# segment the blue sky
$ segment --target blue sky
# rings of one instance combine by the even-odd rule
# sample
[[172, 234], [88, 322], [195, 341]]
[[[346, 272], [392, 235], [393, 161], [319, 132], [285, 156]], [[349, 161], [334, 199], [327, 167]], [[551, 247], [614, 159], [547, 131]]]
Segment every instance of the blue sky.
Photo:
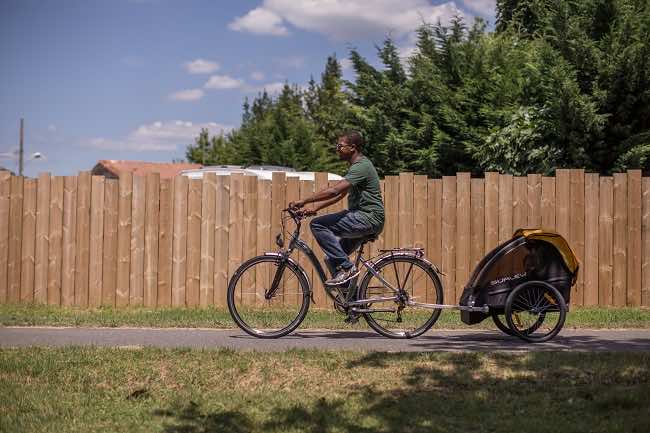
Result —
[[471, 22], [473, 16], [484, 16], [491, 24], [494, 20], [494, 0], [460, 0], [453, 2], [434, 0], [249, 0], [232, 1], [184, 0], [1, 0], [0, 8], [0, 165], [17, 171], [16, 150], [18, 145], [20, 117], [25, 118], [25, 155], [42, 152], [46, 159], [26, 161], [25, 174], [32, 177], [45, 170], [57, 175], [69, 175], [92, 168], [99, 159], [126, 159], [165, 161], [184, 157], [184, 149], [203, 126], [216, 133], [239, 127], [243, 97], [252, 97], [265, 87], [272, 94], [286, 81], [303, 86], [312, 75], [318, 80], [328, 55], [335, 53], [342, 62], [346, 79], [354, 78], [346, 60], [350, 47], [355, 47], [372, 62], [376, 62], [375, 47], [390, 33], [406, 57], [413, 48], [413, 31], [421, 21], [446, 21], [454, 14], [462, 14]]

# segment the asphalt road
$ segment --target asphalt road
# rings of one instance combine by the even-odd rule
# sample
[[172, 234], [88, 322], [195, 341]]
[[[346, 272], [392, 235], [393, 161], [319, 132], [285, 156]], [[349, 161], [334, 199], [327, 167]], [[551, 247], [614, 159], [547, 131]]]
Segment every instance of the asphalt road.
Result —
[[288, 336], [273, 340], [254, 338], [238, 330], [192, 329], [110, 328], [1, 327], [0, 332], [0, 347], [51, 346], [85, 346], [130, 347], [153, 346], [158, 347], [229, 348], [240, 350], [279, 351], [290, 349], [313, 349], [403, 352], [422, 351], [542, 351], [556, 350], [585, 351], [650, 351], [650, 329], [618, 330], [577, 330], [565, 329], [551, 341], [546, 343], [531, 344], [495, 331], [473, 330], [431, 330], [423, 336], [409, 340], [388, 339], [369, 331], [325, 330], [300, 330]]

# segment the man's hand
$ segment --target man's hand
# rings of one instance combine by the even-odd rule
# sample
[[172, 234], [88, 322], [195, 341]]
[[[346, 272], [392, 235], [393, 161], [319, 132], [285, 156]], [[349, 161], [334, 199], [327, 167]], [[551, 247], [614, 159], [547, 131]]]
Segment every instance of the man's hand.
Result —
[[317, 215], [317, 211], [315, 209], [309, 208], [305, 208], [300, 212], [305, 216], [313, 216]]
[[289, 204], [289, 208], [294, 209], [301, 209], [305, 204], [304, 200], [297, 200], [299, 201], [291, 202]]

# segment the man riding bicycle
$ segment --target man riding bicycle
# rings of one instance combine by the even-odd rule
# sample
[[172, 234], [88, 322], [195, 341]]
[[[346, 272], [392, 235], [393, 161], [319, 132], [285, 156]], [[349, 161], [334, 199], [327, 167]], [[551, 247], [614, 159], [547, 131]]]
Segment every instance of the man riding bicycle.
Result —
[[331, 187], [324, 189], [305, 199], [290, 203], [290, 207], [299, 209], [310, 203], [320, 203], [311, 208], [305, 208], [302, 212], [306, 215], [316, 215], [317, 211], [339, 201], [348, 194], [348, 209], [343, 211], [314, 218], [310, 224], [311, 231], [326, 256], [325, 261], [333, 277], [325, 282], [329, 285], [341, 285], [358, 275], [358, 271], [348, 257], [364, 239], [379, 234], [383, 229], [385, 214], [378, 175], [371, 161], [361, 153], [364, 141], [360, 133], [356, 131], [347, 131], [338, 137], [336, 148], [338, 154], [341, 159], [348, 162], [349, 168], [344, 178]]

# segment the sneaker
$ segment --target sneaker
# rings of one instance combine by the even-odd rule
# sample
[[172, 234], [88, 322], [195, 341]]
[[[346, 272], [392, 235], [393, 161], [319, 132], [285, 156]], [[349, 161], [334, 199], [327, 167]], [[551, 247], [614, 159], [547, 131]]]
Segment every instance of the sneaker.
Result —
[[343, 284], [347, 282], [358, 275], [359, 273], [355, 266], [353, 266], [346, 270], [340, 270], [330, 279], [326, 281], [326, 284], [336, 286]]

